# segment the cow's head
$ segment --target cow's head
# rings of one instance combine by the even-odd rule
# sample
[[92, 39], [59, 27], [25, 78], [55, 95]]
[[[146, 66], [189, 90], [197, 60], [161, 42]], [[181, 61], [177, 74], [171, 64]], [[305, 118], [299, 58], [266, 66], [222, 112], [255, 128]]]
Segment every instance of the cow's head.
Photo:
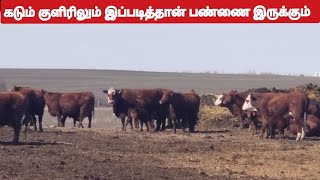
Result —
[[250, 93], [245, 100], [244, 105], [243, 103], [242, 109], [246, 111], [257, 111], [257, 110], [253, 105], [253, 103], [257, 100], [255, 96], [254, 98], [254, 94], [253, 96], [252, 93]]
[[288, 112], [288, 113], [283, 116], [283, 117], [286, 121], [288, 124], [293, 124], [295, 121], [295, 119], [292, 112]]
[[13, 89], [12, 87], [11, 92], [20, 91], [26, 91], [24, 90], [29, 91], [31, 90], [31, 87], [25, 86], [26, 87], [20, 86], [15, 86], [17, 85], [13, 86]]
[[103, 90], [103, 93], [107, 94], [108, 103], [111, 104], [113, 104], [115, 100], [119, 97], [120, 97], [121, 93], [121, 90], [113, 89], [115, 88], [111, 88], [108, 90]]
[[171, 101], [172, 97], [174, 96], [174, 92], [170, 90], [166, 90], [168, 91], [164, 91], [163, 95], [159, 102], [161, 104], [165, 104]]
[[11, 91], [20, 91], [22, 87], [16, 86], [14, 86]]
[[222, 103], [225, 105], [232, 103], [236, 102], [235, 101], [235, 99], [238, 93], [237, 91], [233, 91], [229, 92], [226, 96], [225, 94], [225, 97]]
[[53, 94], [45, 90], [41, 89], [41, 92], [45, 100], [49, 98], [49, 97]]
[[220, 106], [224, 100], [225, 96], [225, 94], [218, 94], [220, 95], [215, 95], [216, 99], [216, 101], [214, 103], [215, 106]]

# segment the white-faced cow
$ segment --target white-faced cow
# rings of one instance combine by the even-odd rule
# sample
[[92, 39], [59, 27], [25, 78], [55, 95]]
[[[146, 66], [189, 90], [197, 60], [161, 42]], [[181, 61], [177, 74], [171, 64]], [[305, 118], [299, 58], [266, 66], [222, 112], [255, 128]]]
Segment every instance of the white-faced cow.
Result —
[[244, 105], [245, 100], [249, 93], [247, 92], [243, 92], [231, 91], [227, 94], [223, 93], [219, 95], [216, 95], [216, 100], [214, 103], [215, 106], [226, 107], [230, 112], [233, 115], [239, 119], [240, 126], [239, 127], [240, 129], [244, 128], [244, 125], [245, 119], [249, 119], [250, 128], [252, 128], [254, 134], [256, 133], [256, 129], [258, 121], [257, 115], [257, 111], [252, 109], [251, 111], [245, 111], [242, 109], [243, 103]]

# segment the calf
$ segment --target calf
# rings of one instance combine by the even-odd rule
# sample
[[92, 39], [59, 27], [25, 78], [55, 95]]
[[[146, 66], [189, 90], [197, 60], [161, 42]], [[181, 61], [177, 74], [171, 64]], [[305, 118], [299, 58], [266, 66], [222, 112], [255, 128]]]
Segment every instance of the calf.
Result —
[[83, 129], [83, 124], [82, 124], [84, 117], [88, 117], [89, 121], [88, 128], [91, 128], [91, 121], [94, 114], [95, 97], [92, 92], [65, 93], [51, 92], [45, 91], [47, 90], [42, 90], [43, 95], [47, 106], [48, 106], [49, 114], [52, 116], [57, 117], [58, 123], [58, 127], [65, 127], [65, 121], [67, 117], [71, 117], [75, 120], [79, 120], [79, 122], [78, 127], [82, 127]]
[[305, 136], [305, 125], [309, 103], [309, 100], [306, 94], [302, 93], [250, 93], [247, 97], [245, 102], [242, 108], [244, 110], [253, 110], [258, 111], [262, 118], [261, 139], [263, 136], [267, 127], [272, 129], [276, 128], [279, 130], [280, 138], [284, 138], [284, 128], [288, 125], [284, 117], [288, 112], [291, 113], [294, 120], [294, 124], [296, 124], [298, 131], [296, 140], [302, 140]]
[[[306, 133], [305, 131], [307, 137], [316, 136], [320, 136], [320, 118], [319, 118], [316, 116], [309, 114], [307, 117], [306, 129]], [[287, 118], [289, 124], [289, 130], [293, 135], [297, 135], [297, 127], [294, 123], [293, 125], [294, 120], [292, 116], [293, 115], [289, 115], [284, 118]]]
[[140, 108], [129, 108], [128, 113], [129, 118], [127, 120], [126, 126], [127, 126], [129, 122], [131, 124], [131, 128], [133, 128], [132, 125], [132, 120], [136, 128], [138, 128], [140, 121], [140, 131], [143, 131], [143, 124], [146, 124], [147, 130], [148, 131], [149, 131], [149, 127], [153, 129], [154, 129], [154, 126], [151, 115], [149, 114], [147, 110]]

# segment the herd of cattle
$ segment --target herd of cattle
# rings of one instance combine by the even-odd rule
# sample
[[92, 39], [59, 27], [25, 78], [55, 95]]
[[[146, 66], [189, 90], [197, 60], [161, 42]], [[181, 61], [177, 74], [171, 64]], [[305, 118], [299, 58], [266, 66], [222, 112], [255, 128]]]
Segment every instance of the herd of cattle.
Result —
[[288, 126], [291, 133], [297, 135], [296, 140], [301, 140], [306, 136], [320, 136], [320, 104], [314, 100], [308, 98], [307, 94], [303, 92], [290, 92], [286, 91], [274, 92], [251, 92], [249, 91], [243, 92], [232, 91], [225, 94], [216, 95], [217, 98], [214, 105], [228, 108], [233, 115], [239, 117], [241, 129], [244, 125], [245, 119], [249, 120], [250, 127], [253, 131], [253, 134], [255, 134], [258, 126], [261, 125], [261, 138], [268, 137], [271, 135], [271, 139], [275, 137], [275, 129], [277, 129], [279, 134], [279, 138], [285, 138], [284, 131]]
[[[308, 98], [305, 93], [297, 92], [274, 92], [270, 93], [254, 92], [242, 92], [233, 91], [217, 95], [214, 105], [228, 108], [233, 115], [239, 117], [240, 121], [240, 128], [244, 127], [244, 123], [247, 118], [254, 135], [261, 124], [261, 138], [270, 136], [274, 138], [276, 128], [281, 138], [284, 138], [284, 132], [285, 128], [289, 127], [291, 132], [297, 135], [296, 140], [301, 140], [306, 136], [319, 135], [320, 123], [320, 105], [316, 102]], [[200, 105], [200, 96], [193, 90], [183, 93], [161, 88], [153, 89], [117, 89], [111, 88], [102, 91], [106, 96], [108, 103], [112, 105], [113, 114], [121, 120], [122, 124], [122, 129], [126, 130], [128, 124], [142, 131], [144, 123], [148, 131], [152, 129], [156, 131], [162, 131], [167, 128], [171, 128], [175, 134], [179, 125], [184, 132], [187, 127], [190, 132], [194, 132], [198, 117]], [[64, 127], [66, 118], [72, 118], [75, 127], [78, 120], [78, 128], [83, 127], [82, 123], [84, 118], [89, 118], [88, 128], [90, 128], [92, 119], [94, 115], [95, 97], [92, 92], [65, 93], [53, 92], [49, 92], [43, 89], [39, 90], [29, 87], [22, 87], [14, 86], [10, 92], [0, 92], [0, 126], [7, 125], [13, 127], [14, 131], [13, 143], [18, 143], [21, 128], [24, 123], [26, 133], [28, 124], [33, 125], [35, 131], [38, 131], [36, 117], [38, 115], [39, 131], [43, 131], [42, 122], [45, 107], [47, 104], [49, 115], [57, 117], [58, 123], [58, 127]], [[168, 124], [166, 127], [166, 119], [168, 119]], [[156, 126], [154, 126], [154, 120], [156, 120]]]

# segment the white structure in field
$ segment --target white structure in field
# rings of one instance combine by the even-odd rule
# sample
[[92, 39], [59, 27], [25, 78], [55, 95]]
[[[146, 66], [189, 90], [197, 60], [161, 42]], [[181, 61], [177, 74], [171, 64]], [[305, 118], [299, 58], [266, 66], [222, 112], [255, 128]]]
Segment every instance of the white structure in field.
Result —
[[314, 75], [314, 77], [320, 77], [320, 72], [315, 72]]

